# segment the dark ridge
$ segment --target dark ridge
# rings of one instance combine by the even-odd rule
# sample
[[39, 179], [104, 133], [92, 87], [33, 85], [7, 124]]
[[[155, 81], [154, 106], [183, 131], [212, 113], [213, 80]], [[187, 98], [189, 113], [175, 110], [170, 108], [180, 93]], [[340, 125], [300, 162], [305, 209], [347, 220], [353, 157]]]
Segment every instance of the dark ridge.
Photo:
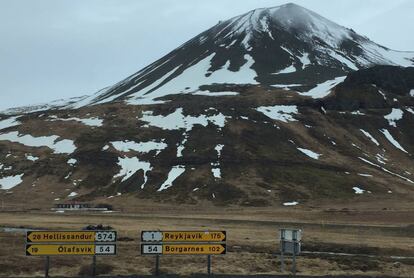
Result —
[[383, 65], [380, 65], [369, 68], [349, 73], [347, 77], [341, 86], [342, 87], [351, 89], [363, 85], [369, 85], [374, 84], [378, 87], [386, 91], [399, 95], [403, 96], [409, 94], [410, 90], [414, 88], [414, 67], [406, 67]]

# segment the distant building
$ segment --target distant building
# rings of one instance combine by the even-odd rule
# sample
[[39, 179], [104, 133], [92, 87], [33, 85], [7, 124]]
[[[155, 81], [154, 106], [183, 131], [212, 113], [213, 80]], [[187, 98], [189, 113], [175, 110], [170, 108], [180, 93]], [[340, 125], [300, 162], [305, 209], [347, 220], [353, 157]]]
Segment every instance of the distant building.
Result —
[[85, 210], [92, 211], [106, 211], [109, 209], [106, 207], [94, 207], [87, 203], [63, 203], [59, 204], [54, 204], [54, 206], [52, 209], [52, 210], [59, 211], [87, 211]]
[[87, 209], [91, 208], [90, 204], [82, 203], [67, 203], [65, 204], [55, 204], [54, 207], [56, 209], [71, 209], [76, 210], [83, 209]]

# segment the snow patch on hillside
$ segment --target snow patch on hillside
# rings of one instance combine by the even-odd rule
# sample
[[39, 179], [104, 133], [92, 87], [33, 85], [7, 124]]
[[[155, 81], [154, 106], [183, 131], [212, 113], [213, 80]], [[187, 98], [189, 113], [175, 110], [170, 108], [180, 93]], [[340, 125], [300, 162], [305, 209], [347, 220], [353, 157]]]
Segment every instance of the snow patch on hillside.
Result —
[[290, 90], [288, 89], [292, 90], [291, 87], [302, 86], [304, 85], [301, 84], [274, 84], [269, 86], [271, 86], [271, 87], [284, 89], [285, 90]]
[[358, 70], [358, 68], [354, 63], [353, 61], [352, 61], [348, 58], [345, 57], [347, 56], [342, 53], [330, 50], [328, 52], [331, 57], [335, 59], [341, 63], [345, 65], [349, 68], [353, 70]]
[[220, 177], [221, 179], [221, 172], [220, 168], [212, 168], [212, 172], [214, 177], [219, 179]]
[[286, 206], [295, 206], [299, 204], [299, 202], [295, 201], [291, 201], [293, 202], [284, 202], [283, 205]]
[[145, 104], [160, 103], [154, 99], [156, 99], [167, 95], [178, 94], [188, 94], [198, 90], [201, 85], [220, 84], [258, 84], [255, 79], [257, 75], [255, 71], [251, 68], [255, 61], [248, 53], [244, 55], [245, 62], [237, 72], [229, 71], [230, 61], [227, 61], [225, 65], [220, 69], [213, 72], [210, 71], [211, 61], [216, 54], [212, 52], [212, 54], [199, 61], [198, 63], [182, 71], [179, 75], [174, 77], [175, 72], [180, 70], [180, 65], [166, 74], [150, 85], [136, 93], [132, 94], [127, 102], [129, 104]]
[[192, 94], [193, 95], [211, 96], [213, 96], [211, 97], [227, 96], [235, 96], [240, 94], [237, 92], [227, 91], [217, 92], [203, 91], [199, 91]]
[[357, 173], [357, 175], [364, 177], [373, 177], [373, 175], [362, 173]]
[[1, 178], [0, 179], [0, 190], [8, 190], [18, 185], [23, 181], [22, 178], [24, 174], [20, 174], [20, 175], [9, 176]]
[[16, 119], [19, 117], [11, 117], [0, 121], [0, 130], [15, 126], [19, 125], [22, 123]]
[[375, 158], [376, 158], [378, 162], [382, 164], [386, 164], [386, 160], [387, 162], [388, 160], [384, 155], [380, 154], [376, 154]]
[[72, 192], [66, 197], [70, 197], [69, 198], [77, 196], [79, 194], [76, 192]]
[[157, 150], [156, 155], [157, 155], [163, 150], [169, 146], [166, 143], [162, 142], [151, 141], [145, 142], [137, 142], [125, 140], [126, 141], [114, 141], [109, 143], [112, 144], [112, 145], [117, 151], [124, 152], [136, 151], [142, 153], [148, 153], [154, 150]]
[[364, 158], [360, 157], [357, 158], [359, 159], [366, 163], [370, 165], [378, 168], [385, 172], [386, 172], [397, 177], [413, 184], [414, 184], [414, 181], [411, 180], [403, 176], [393, 172], [383, 167], [368, 160]]
[[118, 174], [113, 177], [115, 178], [122, 177], [121, 183], [127, 180], [137, 172], [137, 171], [142, 170], [144, 171], [144, 182], [141, 186], [143, 189], [147, 181], [147, 172], [152, 170], [151, 164], [149, 162], [141, 161], [136, 157], [121, 157], [123, 158], [118, 158], [118, 164], [121, 168]]
[[256, 110], [262, 113], [268, 117], [275, 120], [281, 121], [286, 123], [290, 121], [298, 121], [291, 115], [298, 114], [298, 110], [296, 105], [277, 105], [273, 106], [265, 106], [257, 107]]
[[176, 157], [182, 157], [183, 155], [182, 153], [185, 148], [185, 145], [184, 147], [183, 143], [177, 147], [177, 152]]
[[177, 108], [174, 112], [166, 116], [158, 115], [154, 116], [152, 111], [144, 111], [142, 116], [140, 120], [148, 123], [146, 127], [152, 126], [167, 130], [173, 130], [184, 129], [188, 132], [192, 129], [194, 125], [201, 125], [205, 127], [210, 123], [220, 128], [225, 126], [227, 116], [225, 116], [221, 113], [216, 114], [211, 116], [204, 115], [194, 116], [187, 116], [183, 114], [183, 108]]
[[376, 145], [379, 146], [379, 142], [368, 132], [362, 129], [359, 130], [368, 138]]
[[399, 144], [397, 140], [394, 139], [390, 132], [386, 129], [381, 129], [383, 130], [380, 130], [391, 144], [395, 146], [395, 147], [408, 154], [408, 152]]
[[179, 165], [175, 166], [173, 166], [169, 173], [167, 178], [165, 182], [162, 184], [158, 190], [159, 192], [167, 189], [171, 187], [176, 179], [185, 172], [185, 166]]
[[55, 135], [50, 136], [46, 136], [36, 137], [29, 135], [21, 135], [16, 131], [6, 133], [4, 134], [0, 134], [0, 140], [3, 140], [22, 144], [26, 146], [33, 147], [47, 147], [53, 150], [57, 154], [71, 154], [77, 149], [72, 140], [66, 139], [60, 140], [60, 137]]
[[215, 149], [217, 153], [218, 158], [222, 157], [221, 156], [222, 148], [223, 150], [224, 146], [223, 144], [217, 144], [215, 148]]
[[291, 65], [281, 70], [274, 74], [284, 74], [296, 72], [296, 69], [294, 65]]
[[315, 99], [322, 98], [330, 94], [331, 90], [337, 85], [345, 80], [346, 76], [341, 76], [331, 80], [329, 80], [319, 84], [314, 88], [310, 90], [307, 92], [300, 93], [300, 94], [305, 96], [309, 96]]
[[25, 154], [26, 159], [33, 162], [38, 160], [40, 158], [29, 154]]
[[301, 56], [297, 58], [301, 61], [302, 65], [302, 69], [306, 69], [304, 68], [312, 63], [311, 62], [309, 58], [309, 53], [303, 53], [302, 56]]
[[219, 179], [221, 179], [220, 159], [222, 150], [224, 146], [223, 144], [217, 144], [215, 147], [215, 149], [217, 153], [217, 161], [211, 163], [212, 168], [211, 170], [214, 178]]
[[388, 120], [390, 126], [396, 127], [396, 121], [401, 120], [403, 118], [403, 114], [404, 114], [402, 110], [397, 108], [392, 108], [392, 112], [389, 114], [384, 116], [385, 119]]
[[93, 127], [100, 127], [103, 125], [103, 121], [102, 119], [91, 117], [93, 118], [79, 118], [75, 117], [67, 118], [60, 118], [56, 116], [50, 116], [48, 120], [49, 121], [74, 121], [79, 122], [85, 125]]
[[185, 144], [188, 140], [189, 135], [188, 134], [186, 131], [183, 135], [184, 136], [182, 142], [178, 144], [177, 148], [177, 152], [176, 156], [178, 157], [182, 157], [183, 155], [182, 153], [185, 148]]
[[360, 188], [360, 187], [355, 186], [354, 188], [353, 186], [353, 189], [356, 195], [357, 194], [362, 194], [366, 191], [365, 190]]
[[320, 154], [319, 154], [308, 149], [300, 148], [298, 147], [297, 149], [309, 157], [313, 159], [320, 159], [318, 158], [322, 155]]

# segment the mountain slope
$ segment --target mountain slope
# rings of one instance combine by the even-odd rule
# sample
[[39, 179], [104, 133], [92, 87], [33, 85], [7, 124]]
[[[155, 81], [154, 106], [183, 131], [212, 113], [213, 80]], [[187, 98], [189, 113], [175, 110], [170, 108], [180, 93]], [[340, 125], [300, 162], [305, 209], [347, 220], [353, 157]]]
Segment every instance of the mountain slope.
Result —
[[151, 201], [174, 203], [257, 206], [318, 206], [323, 203], [334, 204], [339, 201], [363, 202], [378, 209], [386, 201], [396, 207], [410, 204], [414, 198], [414, 165], [412, 157], [414, 150], [414, 97], [413, 68], [396, 66], [410, 64], [404, 57], [412, 57], [412, 52], [401, 53], [386, 49], [353, 32], [298, 6], [290, 4], [268, 9], [258, 9], [218, 24], [132, 76], [89, 97], [31, 111], [11, 110], [9, 115], [0, 115], [0, 195], [9, 205], [26, 204], [27, 196], [36, 201], [31, 207], [47, 207], [56, 202], [84, 201], [100, 203], [114, 203], [122, 207], [134, 206], [138, 202]]

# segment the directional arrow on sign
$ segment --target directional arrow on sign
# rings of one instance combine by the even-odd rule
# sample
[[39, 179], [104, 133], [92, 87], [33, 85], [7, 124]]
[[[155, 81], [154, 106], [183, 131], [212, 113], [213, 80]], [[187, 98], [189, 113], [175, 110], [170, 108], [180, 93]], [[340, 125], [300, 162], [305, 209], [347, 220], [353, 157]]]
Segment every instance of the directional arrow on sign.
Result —
[[34, 242], [32, 243], [41, 242], [95, 242], [95, 231], [28, 231], [26, 236], [27, 242]]
[[170, 244], [141, 244], [141, 254], [146, 255], [220, 255], [226, 253], [226, 244], [177, 244], [172, 243]]
[[26, 256], [42, 256], [65, 255], [116, 255], [116, 244], [27, 244], [26, 247]]
[[162, 254], [165, 255], [218, 255], [226, 253], [226, 244], [163, 244], [163, 250]]
[[26, 235], [26, 241], [29, 243], [41, 243], [64, 242], [116, 242], [117, 236], [116, 231], [28, 231]]
[[95, 255], [95, 245], [93, 244], [35, 244], [30, 244], [26, 246], [26, 255], [31, 256], [59, 255]]

